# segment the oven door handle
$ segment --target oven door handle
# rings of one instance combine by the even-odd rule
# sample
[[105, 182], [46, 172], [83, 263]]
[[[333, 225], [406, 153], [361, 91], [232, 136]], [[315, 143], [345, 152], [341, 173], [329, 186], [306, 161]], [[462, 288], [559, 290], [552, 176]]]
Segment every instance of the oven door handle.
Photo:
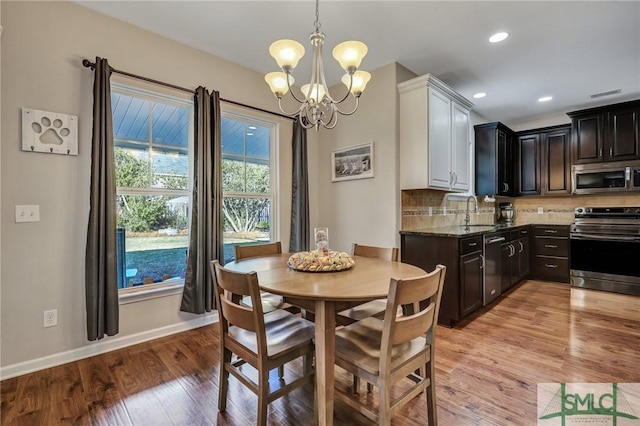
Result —
[[583, 233], [579, 234], [572, 233], [570, 238], [576, 240], [592, 240], [613, 241], [617, 241], [640, 242], [640, 236], [631, 236], [611, 235], [589, 234]]

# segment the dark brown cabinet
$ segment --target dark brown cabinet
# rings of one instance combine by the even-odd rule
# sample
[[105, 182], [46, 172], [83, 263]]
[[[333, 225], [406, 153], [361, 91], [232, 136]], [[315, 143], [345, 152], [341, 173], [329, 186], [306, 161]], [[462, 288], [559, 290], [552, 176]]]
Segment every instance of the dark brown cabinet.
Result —
[[567, 113], [572, 118], [572, 155], [574, 164], [592, 163], [599, 162], [633, 160], [640, 159], [640, 100]]
[[570, 175], [571, 160], [570, 162], [571, 125], [563, 125], [525, 131], [518, 133], [518, 171], [519, 195], [565, 195], [571, 192]]
[[479, 308], [483, 306], [483, 264], [481, 252], [477, 251], [460, 257], [459, 265], [460, 269], [460, 293], [461, 317], [465, 317]]
[[501, 289], [503, 293], [512, 286], [527, 278], [529, 274], [530, 266], [529, 235], [529, 226], [505, 233], [505, 242], [501, 245], [502, 253], [502, 284]]
[[401, 261], [417, 266], [427, 271], [433, 270], [438, 263], [447, 266], [438, 322], [443, 325], [451, 327], [476, 310], [483, 306], [482, 234], [463, 238], [434, 235], [401, 233]]
[[569, 283], [569, 226], [553, 225], [533, 225], [533, 254], [531, 258], [532, 263], [531, 274], [532, 278], [542, 280]]
[[513, 131], [500, 122], [475, 125], [475, 178], [477, 195], [498, 195], [511, 196], [516, 195], [517, 191], [515, 177], [516, 170], [514, 163], [516, 144], [516, 137]]

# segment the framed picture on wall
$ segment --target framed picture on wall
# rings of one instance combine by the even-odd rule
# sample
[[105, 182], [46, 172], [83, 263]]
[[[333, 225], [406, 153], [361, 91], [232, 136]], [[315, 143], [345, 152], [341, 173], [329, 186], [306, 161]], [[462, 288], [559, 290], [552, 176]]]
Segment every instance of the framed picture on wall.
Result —
[[331, 152], [332, 182], [357, 179], [374, 178], [374, 143], [370, 142], [364, 144], [335, 150]]

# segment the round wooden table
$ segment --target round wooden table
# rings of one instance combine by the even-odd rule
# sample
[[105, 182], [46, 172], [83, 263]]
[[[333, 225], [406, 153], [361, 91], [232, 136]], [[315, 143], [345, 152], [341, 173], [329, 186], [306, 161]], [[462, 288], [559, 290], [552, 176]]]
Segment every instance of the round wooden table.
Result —
[[318, 425], [333, 425], [334, 366], [335, 358], [335, 314], [361, 302], [387, 297], [391, 278], [409, 278], [427, 274], [424, 270], [408, 264], [354, 256], [355, 264], [350, 270], [334, 272], [303, 272], [293, 270], [286, 265], [291, 253], [244, 259], [228, 263], [225, 267], [231, 270], [241, 272], [257, 272], [261, 290], [284, 296], [289, 303], [315, 311], [316, 390], [318, 405]]

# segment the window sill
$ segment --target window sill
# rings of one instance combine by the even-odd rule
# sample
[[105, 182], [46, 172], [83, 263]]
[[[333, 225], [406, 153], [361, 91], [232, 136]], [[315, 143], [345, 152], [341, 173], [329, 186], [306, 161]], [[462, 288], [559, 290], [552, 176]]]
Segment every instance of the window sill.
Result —
[[182, 294], [184, 285], [184, 280], [180, 280], [174, 282], [162, 284], [155, 284], [146, 288], [132, 288], [120, 290], [119, 295], [119, 304], [121, 305], [139, 302], [147, 300], [179, 294]]

